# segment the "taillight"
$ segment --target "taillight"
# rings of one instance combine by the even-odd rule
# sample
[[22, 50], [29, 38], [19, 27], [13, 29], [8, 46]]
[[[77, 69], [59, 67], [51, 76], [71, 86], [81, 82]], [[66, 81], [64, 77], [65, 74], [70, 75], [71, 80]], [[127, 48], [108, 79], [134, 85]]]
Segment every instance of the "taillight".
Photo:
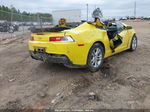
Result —
[[74, 41], [71, 36], [63, 36], [65, 37], [60, 36], [58, 37], [51, 37], [50, 36], [49, 41], [60, 42], [73, 42]]
[[31, 36], [29, 39], [30, 41], [34, 41], [34, 37]]
[[50, 37], [50, 41], [61, 41], [63, 37]]

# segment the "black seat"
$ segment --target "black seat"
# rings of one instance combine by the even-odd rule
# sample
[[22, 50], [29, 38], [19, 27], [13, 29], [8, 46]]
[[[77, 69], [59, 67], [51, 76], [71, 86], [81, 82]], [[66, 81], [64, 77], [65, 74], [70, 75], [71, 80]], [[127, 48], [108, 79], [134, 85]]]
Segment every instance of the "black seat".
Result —
[[107, 34], [110, 40], [114, 38], [117, 34], [117, 26], [115, 25], [111, 25], [113, 26], [109, 26], [107, 29]]

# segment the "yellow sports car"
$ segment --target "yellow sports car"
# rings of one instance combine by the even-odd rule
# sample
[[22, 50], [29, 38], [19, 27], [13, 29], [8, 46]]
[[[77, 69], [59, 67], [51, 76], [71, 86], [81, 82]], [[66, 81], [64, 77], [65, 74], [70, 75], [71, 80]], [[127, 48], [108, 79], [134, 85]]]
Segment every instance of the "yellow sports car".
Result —
[[47, 29], [40, 31], [36, 31], [32, 33], [29, 42], [28, 42], [30, 54], [32, 58], [37, 60], [41, 60], [45, 62], [57, 63], [61, 63], [65, 65], [65, 66], [78, 68], [79, 67], [88, 67], [90, 71], [94, 72], [99, 70], [101, 67], [104, 59], [110, 56], [123, 51], [128, 50], [128, 49], [132, 51], [136, 50], [137, 46], [137, 39], [136, 34], [133, 28], [119, 21], [115, 21], [112, 23], [107, 25], [103, 24], [99, 21], [99, 24], [97, 21], [96, 23], [86, 22], [74, 28], [65, 28], [61, 27], [57, 28]]

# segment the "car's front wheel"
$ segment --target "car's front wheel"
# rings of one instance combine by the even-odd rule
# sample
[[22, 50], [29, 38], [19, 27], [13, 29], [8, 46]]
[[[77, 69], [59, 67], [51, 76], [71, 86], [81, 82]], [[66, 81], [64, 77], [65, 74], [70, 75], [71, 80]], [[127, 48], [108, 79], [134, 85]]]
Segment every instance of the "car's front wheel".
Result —
[[103, 46], [99, 43], [95, 43], [97, 44], [94, 44], [90, 50], [88, 57], [88, 62], [87, 60], [88, 67], [91, 72], [95, 72], [99, 70], [103, 62], [104, 58], [104, 50]]

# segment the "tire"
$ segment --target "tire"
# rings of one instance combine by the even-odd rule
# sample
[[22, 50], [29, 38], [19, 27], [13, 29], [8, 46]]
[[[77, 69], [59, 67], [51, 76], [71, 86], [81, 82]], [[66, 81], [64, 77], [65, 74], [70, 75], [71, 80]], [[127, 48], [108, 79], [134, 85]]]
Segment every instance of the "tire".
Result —
[[104, 50], [103, 46], [99, 43], [97, 43], [93, 45], [90, 50], [88, 56], [87, 64], [89, 69], [91, 72], [95, 72], [99, 70], [101, 67], [103, 63], [104, 57]]
[[14, 30], [13, 29], [9, 29], [8, 33], [9, 32], [10, 33], [14, 33]]
[[130, 49], [128, 50], [132, 51], [135, 51], [137, 48], [137, 38], [135, 34], [132, 38], [131, 45], [130, 44]]

